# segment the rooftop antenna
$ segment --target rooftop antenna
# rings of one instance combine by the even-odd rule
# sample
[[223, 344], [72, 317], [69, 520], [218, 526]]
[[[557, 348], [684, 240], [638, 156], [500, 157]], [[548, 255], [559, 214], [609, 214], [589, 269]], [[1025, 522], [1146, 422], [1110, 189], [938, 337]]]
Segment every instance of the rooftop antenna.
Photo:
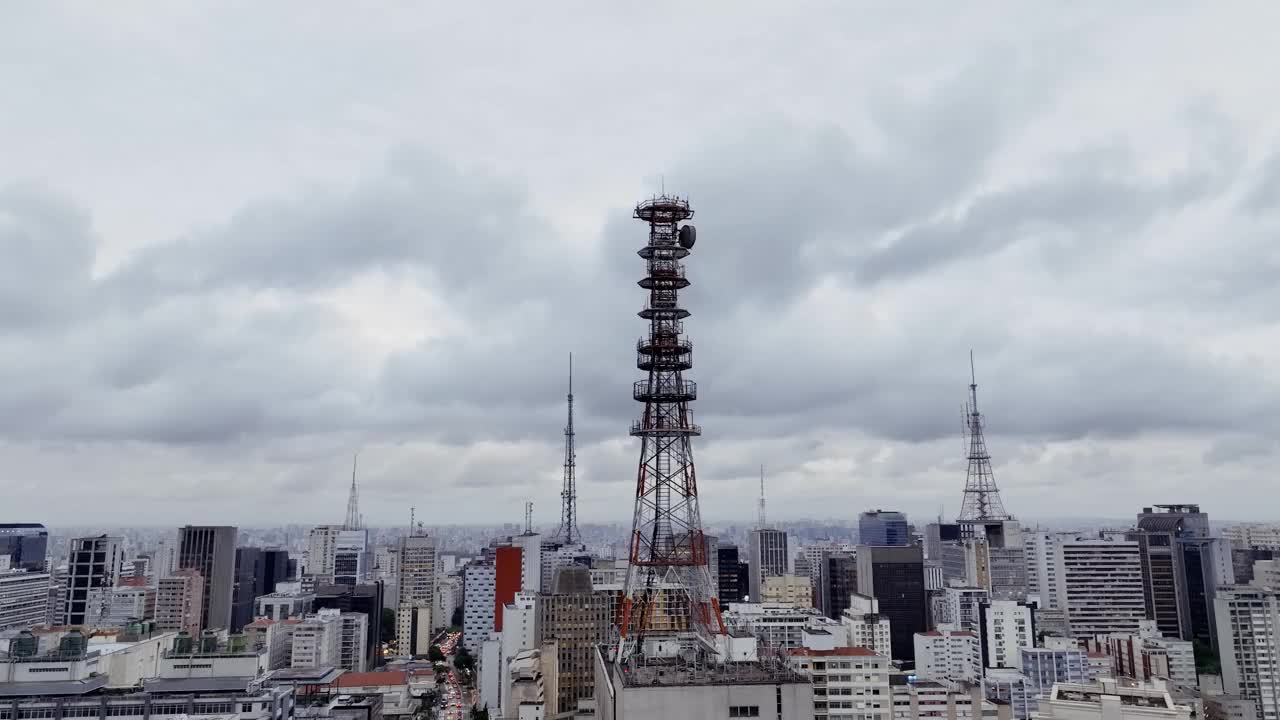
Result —
[[410, 511], [411, 511], [411, 515], [409, 527], [409, 535], [412, 536], [414, 531], [415, 525], [415, 514], [416, 508], [411, 506]]
[[576, 453], [573, 406], [574, 400], [572, 387], [573, 371], [573, 354], [569, 353], [569, 378], [567, 399], [568, 417], [564, 431], [565, 445], [563, 465], [562, 506], [562, 520], [555, 536], [567, 545], [573, 544], [576, 538], [581, 540], [581, 534], [578, 528], [578, 517], [576, 503]]
[[1003, 506], [993, 475], [990, 456], [986, 447], [983, 432], [984, 422], [978, 408], [976, 390], [977, 386], [972, 349], [970, 353], [971, 375], [967, 413], [967, 451], [968, 467], [962, 507], [956, 522], [971, 528], [977, 523], [1008, 520], [1012, 519]]

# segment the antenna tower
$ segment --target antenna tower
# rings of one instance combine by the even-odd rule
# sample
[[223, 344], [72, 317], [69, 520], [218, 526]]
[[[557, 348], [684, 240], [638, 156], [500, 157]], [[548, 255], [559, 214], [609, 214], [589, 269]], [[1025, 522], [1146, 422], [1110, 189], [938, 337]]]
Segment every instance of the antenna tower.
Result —
[[574, 399], [572, 388], [573, 368], [572, 352], [569, 356], [569, 381], [567, 398], [568, 414], [567, 424], [564, 431], [565, 443], [563, 470], [562, 507], [562, 517], [560, 527], [557, 532], [557, 538], [567, 545], [573, 544], [576, 538], [580, 541], [581, 535], [578, 525], [576, 502], [576, 456], [573, 405]]
[[344, 529], [349, 530], [353, 530], [360, 529], [362, 524], [359, 509], [359, 501], [356, 480], [358, 457], [358, 450], [353, 457], [353, 462], [352, 479], [347, 507], [346, 520], [344, 524]]
[[527, 535], [532, 534], [532, 523], [533, 501], [525, 501], [525, 534]]
[[645, 405], [641, 418], [631, 425], [630, 434], [641, 439], [628, 570], [619, 625], [618, 661], [629, 662], [643, 659], [645, 634], [649, 632], [664, 584], [678, 589], [688, 604], [690, 637], [695, 652], [712, 648], [715, 636], [725, 632], [711, 578], [701, 520], [691, 438], [700, 434], [700, 428], [692, 422], [689, 403], [696, 398], [696, 383], [683, 379], [683, 372], [692, 368], [692, 343], [682, 338], [682, 320], [691, 314], [678, 303], [678, 291], [689, 285], [681, 259], [687, 257], [697, 237], [693, 226], [678, 224], [694, 215], [686, 199], [663, 195], [638, 204], [633, 216], [649, 225], [648, 244], [637, 252], [645, 260], [647, 275], [637, 283], [649, 293], [648, 302], [638, 314], [649, 323], [649, 333], [637, 341], [637, 365], [648, 377], [633, 384], [633, 398]]
[[764, 466], [760, 465], [760, 494], [758, 504], [758, 526], [761, 530], [767, 527], [764, 476]]
[[968, 467], [962, 507], [957, 522], [963, 524], [1003, 521], [1013, 519], [1004, 509], [994, 478], [989, 454], [986, 447], [983, 432], [984, 420], [978, 408], [976, 391], [977, 387], [972, 355], [970, 351], [971, 373], [970, 396], [966, 411], [966, 431], [968, 442]]

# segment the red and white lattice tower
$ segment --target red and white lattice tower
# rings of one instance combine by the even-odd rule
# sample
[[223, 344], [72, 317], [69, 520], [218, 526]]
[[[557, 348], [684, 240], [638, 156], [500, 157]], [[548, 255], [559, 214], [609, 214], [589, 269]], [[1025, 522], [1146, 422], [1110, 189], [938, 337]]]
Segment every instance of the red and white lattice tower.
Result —
[[675, 609], [671, 604], [688, 602], [688, 635], [701, 649], [714, 647], [714, 637], [725, 632], [710, 571], [700, 514], [691, 440], [701, 429], [693, 423], [688, 404], [696, 398], [696, 384], [683, 378], [692, 365], [692, 344], [681, 336], [688, 311], [679, 306], [678, 292], [689, 285], [681, 259], [688, 256], [696, 238], [693, 226], [679, 224], [694, 215], [686, 200], [663, 195], [637, 205], [633, 216], [649, 225], [649, 242], [637, 254], [646, 261], [647, 274], [638, 284], [649, 292], [648, 303], [638, 315], [649, 322], [649, 334], [637, 342], [637, 365], [649, 375], [633, 385], [633, 398], [644, 404], [643, 415], [631, 426], [631, 435], [641, 438], [633, 526], [630, 539], [629, 568], [619, 621], [618, 660], [627, 662], [643, 654], [645, 634], [653, 630], [655, 610], [668, 614]]

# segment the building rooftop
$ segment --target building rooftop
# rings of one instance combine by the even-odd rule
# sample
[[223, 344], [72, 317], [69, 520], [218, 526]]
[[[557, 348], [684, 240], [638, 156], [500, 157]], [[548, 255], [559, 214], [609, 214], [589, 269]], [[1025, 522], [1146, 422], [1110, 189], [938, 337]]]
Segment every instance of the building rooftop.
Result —
[[[737, 685], [793, 683], [808, 683], [807, 679], [784, 667], [770, 667], [754, 662], [697, 664], [674, 658], [649, 660], [642, 664], [621, 667], [620, 677], [625, 687], [666, 686]], [[617, 670], [617, 665], [611, 661], [607, 662]]]
[[878, 656], [874, 651], [863, 647], [842, 647], [824, 650], [818, 650], [802, 647], [789, 649], [789, 654], [795, 656], [823, 657], [832, 656], [843, 657], [864, 656]]
[[238, 677], [224, 677], [192, 678], [156, 678], [144, 680], [143, 691], [150, 693], [203, 693], [226, 692], [246, 692], [249, 684], [253, 678], [248, 676]]
[[337, 679], [336, 684], [338, 688], [351, 687], [393, 686], [408, 684], [408, 673], [402, 670], [398, 671], [391, 671], [351, 673], [351, 672], [344, 673]]
[[319, 668], [283, 668], [271, 671], [263, 677], [264, 682], [271, 683], [302, 684], [313, 685], [326, 685], [334, 683], [344, 670], [332, 667], [323, 667]]
[[83, 680], [70, 680], [6, 683], [0, 683], [0, 697], [17, 697], [57, 695], [66, 696], [83, 695], [102, 688], [107, 684], [109, 678], [105, 675], [100, 675]]

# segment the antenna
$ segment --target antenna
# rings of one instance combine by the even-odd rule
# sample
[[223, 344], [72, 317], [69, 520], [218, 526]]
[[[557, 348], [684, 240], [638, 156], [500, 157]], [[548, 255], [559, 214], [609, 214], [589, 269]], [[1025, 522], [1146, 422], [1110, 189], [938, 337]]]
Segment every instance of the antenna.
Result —
[[415, 514], [416, 508], [411, 506], [410, 510], [411, 514], [409, 528], [409, 535], [412, 536], [414, 531], [415, 525]]
[[581, 540], [581, 533], [579, 529], [576, 504], [576, 452], [574, 423], [573, 366], [573, 353], [569, 352], [569, 371], [567, 400], [568, 414], [567, 423], [564, 430], [565, 444], [563, 464], [562, 505], [562, 520], [555, 536], [567, 545], [573, 544], [576, 538]]
[[990, 456], [986, 448], [983, 430], [983, 418], [978, 409], [976, 390], [977, 386], [972, 349], [970, 350], [971, 380], [969, 387], [969, 400], [966, 419], [968, 468], [962, 506], [957, 523], [971, 527], [977, 523], [1008, 520], [1012, 519], [1003, 506], [994, 478]]
[[343, 529], [350, 530], [360, 529], [362, 525], [362, 520], [359, 508], [358, 492], [356, 480], [357, 474], [357, 467], [359, 451], [353, 455], [353, 461], [352, 478], [347, 508], [346, 518]]
[[532, 523], [533, 501], [526, 501], [525, 506], [525, 534], [528, 535], [532, 534]]
[[764, 479], [764, 467], [762, 463], [760, 467], [760, 494], [758, 502], [758, 524], [759, 528], [763, 529], [767, 527], [766, 510], [765, 490]]

